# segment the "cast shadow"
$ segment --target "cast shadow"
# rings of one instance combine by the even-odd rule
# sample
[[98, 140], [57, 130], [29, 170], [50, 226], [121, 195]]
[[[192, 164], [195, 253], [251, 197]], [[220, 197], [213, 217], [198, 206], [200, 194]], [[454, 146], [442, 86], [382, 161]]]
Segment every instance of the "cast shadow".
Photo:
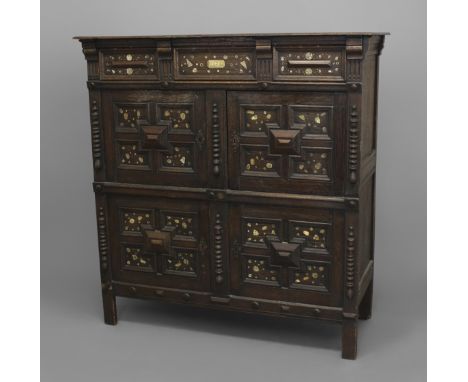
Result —
[[191, 330], [235, 337], [240, 337], [313, 348], [329, 349], [339, 351], [341, 347], [341, 326], [336, 323], [308, 319], [273, 317], [237, 312], [232, 312], [181, 305], [166, 304], [158, 301], [118, 298], [118, 317], [120, 322], [124, 321]]

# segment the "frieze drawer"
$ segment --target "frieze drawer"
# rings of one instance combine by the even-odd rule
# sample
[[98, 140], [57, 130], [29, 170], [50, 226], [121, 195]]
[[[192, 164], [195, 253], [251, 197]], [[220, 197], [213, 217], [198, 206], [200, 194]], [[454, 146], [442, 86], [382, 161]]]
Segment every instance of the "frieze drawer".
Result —
[[256, 72], [255, 53], [254, 49], [235, 49], [223, 48], [191, 49], [181, 48], [174, 51], [174, 67], [175, 79], [186, 80], [200, 80], [204, 79], [219, 80], [231, 79], [234, 80], [254, 80]]
[[140, 50], [132, 49], [123, 50], [104, 50], [100, 52], [100, 63], [101, 79], [106, 80], [156, 80], [158, 77], [158, 71], [157, 58], [155, 49], [144, 49]]
[[370, 319], [372, 309], [375, 215], [378, 66], [385, 33], [308, 34], [179, 36], [79, 37], [87, 63], [93, 169], [100, 271], [105, 324], [117, 325], [117, 298], [142, 298], [232, 311], [335, 321], [342, 326], [342, 358], [356, 359], [358, 319]]
[[345, 49], [337, 47], [309, 48], [300, 48], [275, 47], [273, 51], [273, 71], [275, 80], [300, 81], [344, 81], [345, 75]]

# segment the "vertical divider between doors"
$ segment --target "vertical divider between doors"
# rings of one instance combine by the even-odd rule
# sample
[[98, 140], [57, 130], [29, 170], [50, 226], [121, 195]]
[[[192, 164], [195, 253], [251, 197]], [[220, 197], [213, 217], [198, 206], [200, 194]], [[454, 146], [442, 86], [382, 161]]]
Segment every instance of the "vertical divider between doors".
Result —
[[208, 164], [207, 168], [209, 183], [207, 192], [210, 200], [209, 209], [210, 250], [211, 288], [216, 302], [228, 300], [229, 288], [229, 209], [227, 203], [223, 201], [225, 193], [224, 191], [227, 187], [228, 161], [227, 149], [228, 145], [227, 110], [227, 92], [223, 90], [207, 90], [205, 94], [205, 106]]

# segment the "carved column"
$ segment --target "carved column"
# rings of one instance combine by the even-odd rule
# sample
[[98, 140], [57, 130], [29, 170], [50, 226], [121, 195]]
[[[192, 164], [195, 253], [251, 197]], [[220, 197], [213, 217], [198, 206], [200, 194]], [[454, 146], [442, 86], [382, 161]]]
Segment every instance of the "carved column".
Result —
[[[230, 298], [227, 298], [229, 284], [228, 275], [227, 271], [228, 267], [228, 259], [227, 255], [228, 251], [227, 233], [228, 229], [227, 208], [225, 203], [215, 201], [211, 203], [210, 214], [212, 246], [211, 252], [212, 286], [213, 293], [216, 298], [216, 302], [221, 302], [228, 303]], [[214, 199], [219, 199], [223, 197], [222, 194], [217, 194]]]
[[100, 92], [97, 90], [91, 90], [91, 88], [89, 92], [90, 104], [90, 113], [91, 133], [92, 147], [93, 165], [95, 176], [95, 181], [101, 181], [105, 180], [104, 169], [103, 135], [102, 131], [101, 120], [101, 111]]
[[358, 107], [356, 104], [352, 104], [349, 113], [349, 119], [348, 142], [348, 180], [352, 185], [356, 184], [359, 168], [360, 159], [359, 156], [360, 143], [359, 139], [360, 127], [359, 123], [360, 121]]
[[358, 308], [358, 298], [359, 270], [358, 253], [359, 249], [358, 245], [359, 229], [359, 201], [356, 199], [346, 199], [345, 226], [345, 241], [343, 293], [343, 316], [342, 339], [342, 357], [348, 359], [355, 359], [357, 350], [357, 330]]
[[207, 169], [209, 177], [209, 187], [216, 188], [226, 188], [226, 176], [228, 160], [227, 159], [227, 141], [226, 136], [227, 132], [226, 123], [226, 95], [224, 91], [212, 90], [207, 90], [205, 94], [206, 126], [207, 124], [206, 136], [207, 160]]
[[221, 160], [221, 148], [220, 133], [220, 129], [218, 109], [218, 105], [215, 101], [212, 105], [212, 155], [213, 173], [217, 178], [220, 174]]
[[347, 178], [346, 195], [357, 195], [359, 188], [358, 182], [360, 166], [360, 132], [361, 110], [362, 96], [361, 69], [364, 56], [364, 51], [363, 42], [361, 37], [354, 37], [348, 39], [346, 46], [347, 74], [346, 78], [348, 85], [348, 112], [347, 149]]
[[96, 210], [97, 220], [98, 242], [100, 265], [100, 270], [102, 294], [104, 313], [104, 319], [106, 324], [113, 325], [117, 324], [117, 314], [115, 296], [112, 283], [111, 266], [111, 260], [109, 242], [108, 221], [107, 200], [105, 195], [101, 194], [102, 189], [101, 185], [95, 185]]

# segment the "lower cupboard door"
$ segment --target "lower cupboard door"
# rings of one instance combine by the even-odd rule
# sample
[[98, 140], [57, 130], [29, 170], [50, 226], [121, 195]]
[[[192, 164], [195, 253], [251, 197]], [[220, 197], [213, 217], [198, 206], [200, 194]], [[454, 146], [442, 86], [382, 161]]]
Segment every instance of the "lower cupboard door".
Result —
[[209, 261], [207, 257], [207, 243], [208, 211], [207, 204], [203, 202], [123, 196], [110, 196], [108, 200], [110, 205], [110, 232], [112, 252], [112, 276], [114, 280], [135, 283], [181, 289], [188, 289], [205, 291], [209, 290]]
[[231, 293], [238, 296], [331, 306], [340, 306], [342, 300], [343, 238], [344, 215], [342, 211], [316, 208], [299, 208], [268, 206], [258, 206], [247, 204], [240, 204], [231, 208], [230, 215], [231, 226], [230, 233], [232, 248], [230, 252], [230, 272]]

